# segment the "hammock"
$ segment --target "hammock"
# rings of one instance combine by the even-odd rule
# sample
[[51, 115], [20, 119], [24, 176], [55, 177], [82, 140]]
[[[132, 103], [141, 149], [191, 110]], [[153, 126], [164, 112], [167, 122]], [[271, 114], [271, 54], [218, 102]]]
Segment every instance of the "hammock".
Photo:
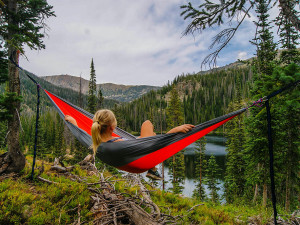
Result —
[[[96, 155], [99, 158], [104, 162], [121, 170], [133, 173], [142, 173], [152, 168], [170, 157], [215, 129], [246, 110], [246, 108], [230, 113], [195, 126], [192, 130], [187, 133], [175, 133], [159, 135], [137, 139], [136, 137], [117, 127], [114, 131], [113, 136], [126, 138], [127, 139], [121, 142], [101, 143], [97, 150]], [[44, 90], [47, 95], [70, 130], [73, 134], [84, 146], [89, 147], [92, 145], [91, 132], [92, 121], [93, 115], [86, 111], [53, 94], [46, 90]], [[78, 127], [64, 120], [65, 115], [70, 115], [77, 121]]]

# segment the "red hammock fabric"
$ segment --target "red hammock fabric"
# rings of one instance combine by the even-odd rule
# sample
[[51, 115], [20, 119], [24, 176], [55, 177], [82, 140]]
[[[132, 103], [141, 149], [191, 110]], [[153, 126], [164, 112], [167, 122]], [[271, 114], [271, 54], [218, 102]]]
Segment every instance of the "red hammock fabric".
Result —
[[[245, 108], [211, 120], [195, 126], [192, 130], [185, 134], [183, 133], [159, 135], [137, 139], [133, 136], [117, 127], [113, 135], [116, 137], [125, 137], [127, 141], [108, 143], [101, 143], [97, 151], [96, 156], [106, 163], [122, 170], [135, 173], [140, 173], [148, 170], [167, 159], [178, 152], [205, 135], [228, 121], [246, 110]], [[60, 116], [64, 119], [64, 115], [70, 115], [77, 121], [78, 127], [66, 122], [71, 131], [77, 139], [87, 147], [91, 146], [92, 142], [91, 137], [91, 127], [93, 123], [92, 118], [93, 116], [84, 110], [44, 90], [51, 101], [60, 113]]]
[[[46, 90], [44, 90], [56, 105], [62, 112], [64, 115], [68, 115], [73, 117], [76, 120], [78, 127], [86, 132], [90, 135], [91, 135], [91, 129], [93, 122], [94, 121], [90, 118], [86, 116], [76, 109], [59, 98], [52, 94]], [[115, 134], [112, 135], [119, 138], [119, 135]]]
[[167, 146], [156, 151], [152, 153], [146, 155], [124, 166], [118, 168], [122, 170], [134, 173], [141, 173], [146, 171], [154, 167], [160, 163], [161, 163], [186, 147], [204, 136], [213, 130], [235, 117], [236, 115], [233, 116], [216, 124], [187, 137]]

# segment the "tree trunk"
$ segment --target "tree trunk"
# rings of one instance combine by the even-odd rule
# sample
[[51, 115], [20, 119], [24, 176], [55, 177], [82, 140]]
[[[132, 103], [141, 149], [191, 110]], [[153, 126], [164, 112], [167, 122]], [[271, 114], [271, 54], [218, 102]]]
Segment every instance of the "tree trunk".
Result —
[[172, 179], [173, 187], [173, 191], [174, 193], [175, 185], [175, 155], [172, 156], [173, 163], [172, 167], [173, 171], [172, 170], [173, 174], [173, 181]]
[[268, 184], [264, 183], [263, 188], [263, 201], [262, 206], [265, 207], [266, 207], [267, 203], [267, 185]]
[[289, 174], [287, 171], [286, 184], [286, 195], [285, 204], [285, 208], [286, 212], [289, 212], [290, 210], [290, 189]]
[[[24, 168], [25, 164], [25, 158], [20, 150], [19, 141], [19, 130], [20, 126], [19, 122], [20, 102], [16, 101], [11, 103], [14, 107], [14, 111], [12, 113], [12, 118], [8, 122], [8, 137], [7, 135], [8, 152], [0, 156], [0, 174], [3, 173], [20, 172]], [[19, 72], [18, 68], [14, 66], [10, 61], [8, 67], [8, 73], [9, 79], [8, 88], [8, 92], [13, 93], [20, 95], [20, 85]], [[8, 8], [11, 14], [9, 14], [8, 25], [18, 26], [15, 21], [14, 17], [17, 13], [17, 0], [9, 0], [8, 3]], [[9, 56], [11, 56], [14, 61], [18, 63], [19, 55], [14, 47], [9, 46], [8, 51]], [[8, 40], [12, 39], [16, 31], [10, 28], [8, 34]]]
[[200, 171], [199, 174], [200, 172], [199, 176], [200, 174], [199, 181], [200, 181], [199, 184], [199, 196], [201, 200], [203, 200], [202, 197], [202, 165], [203, 167], [202, 162], [202, 145], [200, 142], [200, 167], [199, 169]]
[[253, 199], [253, 203], [255, 203], [257, 198], [258, 192], [258, 184], [256, 184], [255, 187], [254, 195]]

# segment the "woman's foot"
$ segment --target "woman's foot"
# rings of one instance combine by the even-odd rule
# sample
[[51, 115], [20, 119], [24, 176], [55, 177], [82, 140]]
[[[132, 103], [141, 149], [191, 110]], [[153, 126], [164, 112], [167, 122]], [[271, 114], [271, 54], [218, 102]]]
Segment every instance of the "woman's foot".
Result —
[[146, 175], [146, 177], [147, 177], [154, 180], [163, 180], [163, 179], [160, 174], [159, 174], [157, 170], [150, 169]]

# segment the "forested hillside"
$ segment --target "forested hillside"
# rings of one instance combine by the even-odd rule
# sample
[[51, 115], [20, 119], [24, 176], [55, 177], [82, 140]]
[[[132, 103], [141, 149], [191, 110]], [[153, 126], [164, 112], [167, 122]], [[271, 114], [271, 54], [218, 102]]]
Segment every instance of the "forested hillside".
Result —
[[150, 119], [155, 124], [155, 128], [157, 132], [161, 131], [165, 132], [167, 127], [166, 120], [166, 109], [170, 96], [170, 92], [173, 86], [177, 89], [178, 92], [183, 105], [185, 123], [197, 124], [225, 114], [229, 103], [233, 100], [235, 91], [238, 87], [241, 91], [244, 100], [248, 99], [249, 95], [250, 85], [252, 77], [252, 72], [249, 66], [243, 65], [228, 68], [220, 69], [216, 71], [212, 70], [206, 73], [179, 75], [181, 76], [176, 77], [172, 83], [165, 86], [160, 90], [156, 91], [152, 91], [138, 99], [130, 103], [114, 108], [119, 118], [120, 126], [127, 130], [135, 131], [139, 131], [141, 123], [146, 119]]

